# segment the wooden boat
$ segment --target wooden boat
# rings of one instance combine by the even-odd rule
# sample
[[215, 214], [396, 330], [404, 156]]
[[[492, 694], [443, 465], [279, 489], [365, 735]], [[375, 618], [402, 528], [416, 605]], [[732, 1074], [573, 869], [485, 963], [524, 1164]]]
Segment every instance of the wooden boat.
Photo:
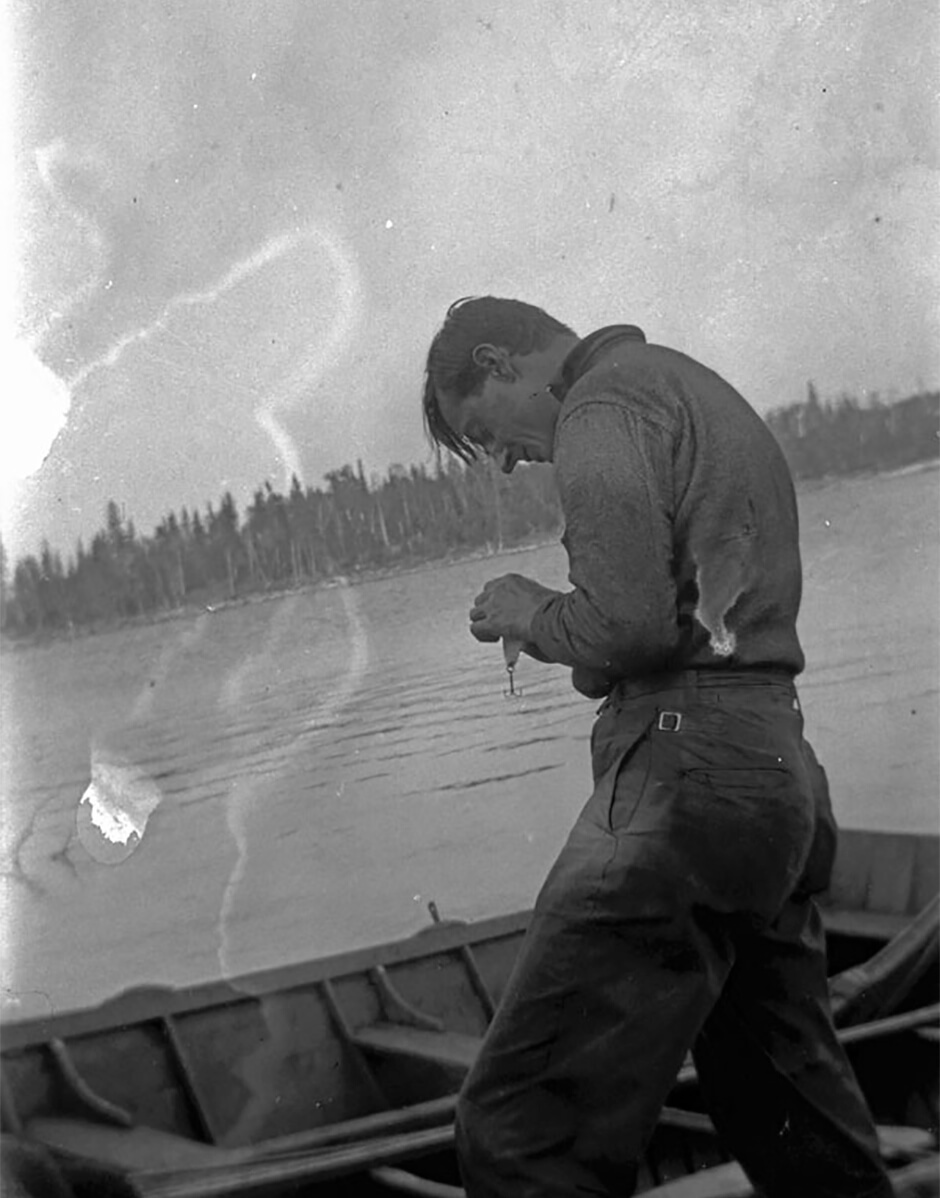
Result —
[[[20, 1176], [4, 1193], [201, 1198], [225, 1195], [362, 1195], [404, 1192], [446, 1198], [460, 1194], [452, 1144], [455, 1095], [499, 999], [527, 923], [525, 911], [469, 924], [443, 920], [407, 940], [194, 988], [131, 990], [96, 1008], [4, 1025], [2, 1047], [3, 1167]], [[825, 899], [835, 1015], [876, 1119], [899, 1194], [936, 1194], [938, 1097], [938, 837], [844, 832], [832, 887]], [[662, 1198], [727, 1198], [752, 1193], [735, 1162], [728, 1161], [698, 1100], [693, 1067], [684, 1066], [646, 1156], [640, 1187]]]

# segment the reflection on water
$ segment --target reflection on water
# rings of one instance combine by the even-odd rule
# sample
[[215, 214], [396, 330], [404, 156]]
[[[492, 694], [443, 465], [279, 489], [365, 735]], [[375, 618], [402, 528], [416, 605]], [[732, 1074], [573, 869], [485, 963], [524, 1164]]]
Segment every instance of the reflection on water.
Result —
[[[447, 917], [472, 918], [529, 904], [588, 789], [587, 739], [595, 705], [571, 691], [566, 671], [522, 658], [515, 679], [523, 694], [508, 699], [501, 646], [477, 646], [466, 630], [467, 609], [486, 578], [512, 570], [563, 587], [566, 559], [552, 546], [496, 559], [472, 561], [348, 587], [341, 585], [5, 656], [2, 679], [4, 801], [2, 833], [8, 1016], [91, 1003], [130, 983], [195, 981], [331, 952], [414, 930], [427, 921], [426, 904], [433, 898]], [[806, 585], [801, 631], [810, 665], [801, 685], [809, 732], [829, 770], [839, 816], [849, 826], [928, 830], [937, 822], [937, 471], [832, 484], [801, 499]], [[108, 863], [80, 831], [81, 800], [94, 780], [127, 821], [125, 849]]]

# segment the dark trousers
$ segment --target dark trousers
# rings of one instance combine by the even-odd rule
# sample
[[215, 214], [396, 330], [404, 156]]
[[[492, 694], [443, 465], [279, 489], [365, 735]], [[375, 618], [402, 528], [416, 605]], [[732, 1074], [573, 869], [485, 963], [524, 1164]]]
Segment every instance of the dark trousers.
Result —
[[683, 1060], [691, 1048], [708, 1108], [724, 1142], [767, 1198], [887, 1197], [892, 1191], [878, 1156], [875, 1130], [830, 1018], [823, 931], [812, 895], [827, 886], [837, 838], [824, 774], [805, 739], [794, 687], [784, 676], [688, 672], [608, 699], [591, 733], [595, 787], [539, 895], [526, 941], [458, 1105], [457, 1146], [468, 1198], [539, 1198], [550, 1195], [628, 1195], [634, 1192], [638, 1163]]

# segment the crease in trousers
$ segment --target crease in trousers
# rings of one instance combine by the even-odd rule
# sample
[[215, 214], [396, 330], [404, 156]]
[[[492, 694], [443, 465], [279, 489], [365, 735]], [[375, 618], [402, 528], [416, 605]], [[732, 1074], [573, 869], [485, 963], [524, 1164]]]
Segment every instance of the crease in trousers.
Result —
[[765, 1198], [887, 1198], [893, 1192], [879, 1158], [875, 1129], [830, 1016], [824, 937], [814, 896], [828, 886], [837, 839], [825, 775], [805, 737], [795, 686], [787, 675], [693, 671], [615, 691], [601, 708], [591, 736], [594, 789], [541, 889], [519, 958], [457, 1105], [457, 1150], [468, 1198], [543, 1198], [579, 1195], [626, 1197], [634, 1192], [640, 1160], [684, 1058], [691, 1049], [708, 1109], [724, 1143]]

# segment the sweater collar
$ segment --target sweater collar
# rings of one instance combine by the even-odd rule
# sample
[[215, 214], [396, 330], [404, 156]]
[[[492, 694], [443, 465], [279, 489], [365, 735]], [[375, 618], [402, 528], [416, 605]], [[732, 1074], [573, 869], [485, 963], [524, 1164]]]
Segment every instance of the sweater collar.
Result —
[[646, 342], [645, 335], [639, 327], [631, 325], [614, 325], [604, 327], [592, 333], [578, 343], [566, 357], [557, 376], [549, 388], [556, 398], [563, 401], [567, 393], [577, 380], [593, 366], [600, 355], [616, 343], [623, 340]]

